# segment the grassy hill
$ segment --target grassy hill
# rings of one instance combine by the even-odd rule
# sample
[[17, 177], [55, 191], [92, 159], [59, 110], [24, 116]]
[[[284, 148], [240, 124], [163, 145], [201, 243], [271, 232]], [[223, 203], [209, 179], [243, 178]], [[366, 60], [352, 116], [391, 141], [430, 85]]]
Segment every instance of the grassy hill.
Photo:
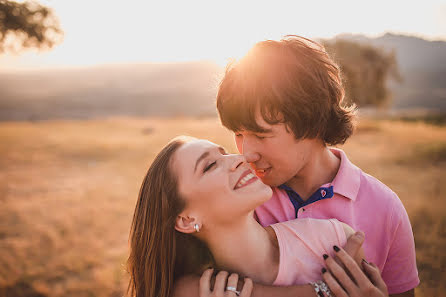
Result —
[[[220, 126], [216, 118], [116, 118], [88, 120], [29, 122], [0, 122], [0, 251], [0, 296], [67, 297], [118, 297], [124, 294], [127, 283], [125, 264], [128, 251], [128, 233], [141, 181], [150, 163], [156, 154], [172, 137], [183, 134], [209, 139], [226, 147], [229, 151], [236, 152], [231, 134]], [[446, 187], [446, 126], [435, 126], [423, 123], [363, 119], [353, 137], [342, 147], [353, 162], [388, 185], [397, 193], [407, 209], [414, 231], [421, 284], [416, 293], [417, 297], [442, 296], [446, 289], [446, 252]]]

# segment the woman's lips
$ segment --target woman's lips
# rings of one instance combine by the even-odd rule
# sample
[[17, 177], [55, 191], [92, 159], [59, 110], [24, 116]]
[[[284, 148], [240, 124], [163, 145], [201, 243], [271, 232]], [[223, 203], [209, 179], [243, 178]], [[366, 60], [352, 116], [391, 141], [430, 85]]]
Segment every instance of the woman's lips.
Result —
[[251, 170], [247, 170], [242, 174], [234, 188], [234, 190], [239, 189], [243, 187], [248, 185], [257, 180], [257, 176], [254, 174], [253, 174]]

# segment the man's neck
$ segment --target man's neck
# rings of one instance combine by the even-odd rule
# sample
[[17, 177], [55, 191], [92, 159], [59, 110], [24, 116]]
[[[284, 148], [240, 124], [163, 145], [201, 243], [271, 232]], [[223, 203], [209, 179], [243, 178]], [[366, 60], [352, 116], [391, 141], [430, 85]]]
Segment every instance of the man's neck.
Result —
[[241, 276], [249, 276], [253, 281], [265, 284], [272, 284], [277, 276], [279, 265], [279, 251], [274, 231], [269, 232], [264, 228], [251, 216], [243, 221], [233, 225], [224, 227], [217, 230], [213, 230], [206, 234], [204, 240], [210, 249], [218, 268], [237, 273]]
[[308, 161], [300, 171], [290, 180], [286, 184], [294, 190], [305, 202], [322, 184], [331, 183], [335, 177], [340, 167], [340, 159], [331, 152], [329, 148], [324, 146], [313, 151]]

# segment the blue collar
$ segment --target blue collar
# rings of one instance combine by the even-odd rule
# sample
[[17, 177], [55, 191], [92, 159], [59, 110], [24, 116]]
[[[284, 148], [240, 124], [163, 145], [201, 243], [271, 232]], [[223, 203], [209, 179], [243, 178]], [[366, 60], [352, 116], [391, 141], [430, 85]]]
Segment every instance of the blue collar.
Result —
[[290, 187], [284, 184], [283, 184], [278, 187], [279, 188], [285, 190], [290, 200], [293, 205], [295, 210], [295, 215], [297, 219], [298, 210], [300, 209], [300, 208], [320, 200], [331, 198], [332, 198], [334, 194], [333, 190], [333, 186], [326, 187], [322, 187], [317, 190], [305, 201], [301, 198], [301, 196]]

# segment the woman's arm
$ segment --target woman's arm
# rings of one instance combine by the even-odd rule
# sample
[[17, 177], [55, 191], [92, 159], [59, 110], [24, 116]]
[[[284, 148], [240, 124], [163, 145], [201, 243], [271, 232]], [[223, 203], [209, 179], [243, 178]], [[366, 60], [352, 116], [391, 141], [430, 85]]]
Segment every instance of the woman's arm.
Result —
[[[305, 285], [281, 287], [277, 286], [268, 286], [254, 283], [251, 295], [251, 297], [315, 297], [315, 291], [311, 285]], [[188, 275], [176, 280], [172, 297], [196, 297], [200, 296], [200, 289], [199, 291], [200, 280], [199, 276]], [[347, 242], [344, 248], [344, 251], [356, 258], [358, 253], [361, 249], [362, 244], [364, 240], [364, 234], [361, 232], [356, 232], [348, 238]], [[239, 281], [238, 290], [242, 289], [243, 282]], [[212, 283], [210, 288], [213, 288]]]
[[378, 267], [363, 260], [362, 261], [361, 265], [358, 265], [355, 260], [346, 253], [342, 248], [334, 247], [336, 254], [336, 258], [340, 260], [341, 265], [336, 262], [333, 258], [329, 257], [325, 260], [328, 270], [323, 270], [322, 272], [324, 280], [336, 297], [388, 297], [387, 287], [380, 274]]
[[[377, 266], [364, 260], [364, 253], [362, 247], [354, 258], [343, 249], [336, 246], [333, 247], [336, 254], [335, 258], [328, 257], [325, 261], [328, 269], [323, 269], [322, 272], [324, 280], [331, 290], [334, 295], [338, 297], [389, 297], [387, 287], [381, 276], [380, 272]], [[349, 225], [342, 223], [347, 238], [351, 237], [354, 231]]]

